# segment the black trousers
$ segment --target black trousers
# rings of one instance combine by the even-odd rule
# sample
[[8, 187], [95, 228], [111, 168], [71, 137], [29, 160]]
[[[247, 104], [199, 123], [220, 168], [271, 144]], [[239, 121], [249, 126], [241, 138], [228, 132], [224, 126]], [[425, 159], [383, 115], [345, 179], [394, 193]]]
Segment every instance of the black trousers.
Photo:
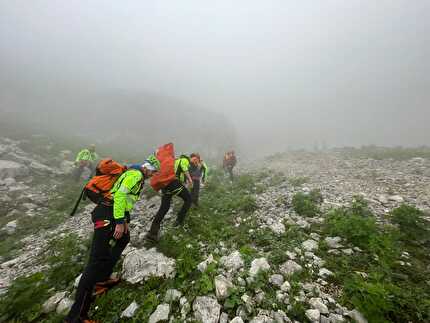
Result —
[[[115, 240], [113, 236], [115, 225], [113, 218], [113, 206], [98, 205], [92, 212], [92, 219], [95, 225], [94, 233], [89, 260], [87, 265], [83, 273], [77, 289], [75, 301], [69, 313], [66, 318], [66, 322], [80, 322], [82, 318], [86, 318], [92, 301], [92, 294], [96, 283], [107, 280], [111, 275], [116, 264], [125, 248], [130, 240], [130, 236], [129, 232], [123, 235], [121, 239]], [[109, 220], [110, 224], [102, 227], [96, 228], [96, 224], [103, 223], [103, 220]]]
[[235, 167], [228, 166], [226, 168], [225, 166], [225, 171], [229, 173], [230, 180], [233, 181], [234, 177], [233, 172], [233, 168]]
[[175, 180], [162, 190], [162, 198], [160, 208], [155, 216], [150, 229], [149, 233], [154, 236], [157, 236], [160, 229], [160, 226], [162, 221], [169, 210], [171, 205], [171, 201], [174, 196], [179, 196], [183, 200], [183, 204], [177, 216], [177, 222], [182, 224], [191, 205], [191, 196], [189, 192], [186, 187], [179, 182], [179, 180]]
[[198, 206], [199, 201], [200, 185], [200, 180], [194, 180], [193, 178], [193, 185], [191, 191], [192, 204], [193, 202], [194, 204], [194, 205]]

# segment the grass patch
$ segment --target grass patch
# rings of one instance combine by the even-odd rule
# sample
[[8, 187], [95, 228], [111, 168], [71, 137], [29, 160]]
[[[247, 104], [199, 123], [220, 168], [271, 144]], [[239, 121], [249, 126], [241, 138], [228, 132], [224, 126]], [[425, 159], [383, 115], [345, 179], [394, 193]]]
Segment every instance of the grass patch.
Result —
[[[343, 286], [342, 302], [345, 306], [358, 308], [370, 322], [426, 322], [430, 320], [430, 285], [428, 281], [429, 270], [428, 247], [417, 248], [417, 239], [421, 239], [419, 234], [411, 235], [413, 231], [422, 233], [421, 213], [414, 208], [402, 206], [391, 213], [393, 221], [399, 225], [399, 229], [389, 225], [378, 225], [363, 199], [357, 199], [348, 207], [332, 210], [326, 218], [323, 230], [325, 234], [333, 236], [341, 236], [345, 241], [361, 248], [363, 252], [355, 252], [353, 256], [327, 254], [323, 255], [327, 262], [327, 267], [337, 274], [330, 280], [339, 286]], [[410, 255], [407, 259], [402, 259], [402, 252], [407, 250]], [[324, 253], [328, 250], [323, 245], [319, 253]], [[368, 273], [364, 277], [360, 273]]]
[[323, 200], [322, 196], [319, 190], [313, 190], [308, 194], [301, 192], [297, 193], [293, 196], [292, 203], [293, 208], [298, 215], [308, 217], [312, 217], [316, 216], [320, 213], [319, 204], [321, 204]]

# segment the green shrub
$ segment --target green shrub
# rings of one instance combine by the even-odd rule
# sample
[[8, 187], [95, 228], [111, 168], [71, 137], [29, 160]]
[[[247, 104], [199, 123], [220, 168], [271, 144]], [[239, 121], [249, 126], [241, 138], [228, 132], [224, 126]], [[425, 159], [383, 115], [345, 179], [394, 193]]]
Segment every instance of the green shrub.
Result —
[[296, 213], [300, 215], [300, 216], [313, 217], [319, 214], [320, 212], [319, 208], [315, 199], [316, 197], [316, 193], [314, 193], [314, 195], [302, 193], [303, 192], [299, 192], [294, 195], [292, 201], [292, 205]]
[[46, 276], [42, 273], [37, 273], [30, 276], [17, 278], [12, 284], [5, 295], [0, 298], [0, 322], [6, 322], [13, 321], [29, 322], [33, 321], [41, 315], [42, 304], [49, 296], [49, 291], [50, 287], [46, 280]]
[[385, 283], [380, 281], [366, 281], [358, 275], [354, 275], [353, 277], [345, 282], [344, 289], [344, 296], [348, 302], [352, 304], [362, 312], [369, 322], [389, 322], [388, 319], [391, 313], [395, 310], [395, 306], [393, 302], [393, 290], [399, 291], [397, 287], [389, 283]]
[[416, 240], [421, 240], [429, 238], [430, 233], [427, 228], [430, 224], [423, 219], [423, 212], [415, 207], [409, 206], [404, 204], [397, 208], [391, 211], [392, 222], [398, 225], [400, 230], [409, 241], [411, 236]]
[[55, 239], [50, 241], [47, 248], [48, 252], [45, 260], [50, 267], [47, 273], [47, 276], [50, 283], [58, 289], [64, 289], [72, 282], [83, 269], [86, 261], [89, 248], [89, 240], [84, 242], [75, 234], [71, 234], [64, 237]]
[[368, 206], [368, 204], [364, 199], [363, 197], [357, 195], [355, 196], [354, 196], [350, 207], [348, 208], [348, 212], [355, 215], [365, 217], [373, 217], [373, 215]]

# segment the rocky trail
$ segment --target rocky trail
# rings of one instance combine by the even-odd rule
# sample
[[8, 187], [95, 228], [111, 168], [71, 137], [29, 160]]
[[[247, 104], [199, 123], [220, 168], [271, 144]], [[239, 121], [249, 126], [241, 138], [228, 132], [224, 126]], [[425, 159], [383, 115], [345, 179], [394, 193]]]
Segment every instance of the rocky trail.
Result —
[[[123, 282], [95, 301], [91, 314], [101, 322], [253, 322], [419, 322], [429, 321], [430, 263], [428, 257], [428, 225], [430, 202], [430, 159], [418, 157], [403, 160], [387, 159], [353, 158], [337, 151], [315, 153], [297, 152], [279, 155], [242, 167], [241, 173], [232, 184], [219, 171], [214, 171], [203, 193], [201, 207], [192, 210], [184, 229], [173, 228], [174, 210], [170, 211], [164, 222], [161, 241], [157, 246], [146, 244], [143, 238], [160, 203], [157, 195], [146, 195], [137, 204], [131, 224], [131, 241], [115, 274], [122, 276]], [[1, 207], [0, 274], [0, 291], [4, 299], [0, 320], [60, 322], [72, 299], [88, 250], [88, 242], [92, 229], [90, 215], [93, 205], [84, 203], [74, 218], [68, 215], [80, 186], [64, 180], [71, 171], [71, 163], [64, 158], [64, 152], [53, 152], [42, 159], [41, 154], [24, 151], [25, 143], [3, 138], [0, 142], [0, 199]], [[411, 227], [394, 219], [404, 219], [401, 212], [406, 204], [414, 209], [405, 209], [419, 218]], [[417, 236], [408, 243], [402, 237], [412, 227]], [[400, 293], [407, 285], [411, 293]]]

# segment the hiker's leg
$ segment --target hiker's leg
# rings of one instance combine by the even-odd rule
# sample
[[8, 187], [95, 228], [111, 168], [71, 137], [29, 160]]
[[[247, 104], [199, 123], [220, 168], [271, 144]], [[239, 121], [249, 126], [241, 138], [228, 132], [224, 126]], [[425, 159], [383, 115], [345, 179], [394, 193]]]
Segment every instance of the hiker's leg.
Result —
[[191, 206], [192, 200], [191, 196], [187, 188], [183, 187], [183, 189], [177, 194], [183, 201], [184, 202], [181, 209], [178, 214], [177, 219], [177, 223], [182, 224], [183, 223], [187, 213]]
[[200, 184], [200, 180], [193, 180], [193, 186], [191, 191], [192, 201], [196, 206], [198, 206], [199, 198]]
[[168, 191], [164, 192], [163, 193], [160, 207], [154, 218], [150, 229], [149, 234], [153, 236], [157, 236], [160, 228], [161, 223], [170, 208], [172, 197], [172, 196]]
[[116, 264], [120, 258], [122, 253], [128, 244], [130, 240], [130, 232], [127, 232], [127, 234], [122, 234], [124, 235], [120, 238], [122, 239], [117, 240], [111, 251], [112, 255], [111, 262], [109, 266], [109, 271], [107, 276], [105, 280], [109, 279], [112, 274], [114, 268]]
[[233, 167], [229, 167], [228, 171], [229, 169], [230, 180], [233, 181], [234, 177], [233, 171]]
[[100, 277], [105, 277], [105, 270], [111, 259], [111, 254], [109, 242], [112, 235], [112, 228], [109, 226], [98, 229], [95, 229], [91, 249], [89, 261], [83, 273], [77, 289], [75, 301], [71, 309], [66, 318], [66, 322], [80, 322], [81, 317], [85, 318], [87, 315], [91, 301], [93, 289], [97, 281], [100, 281]]

